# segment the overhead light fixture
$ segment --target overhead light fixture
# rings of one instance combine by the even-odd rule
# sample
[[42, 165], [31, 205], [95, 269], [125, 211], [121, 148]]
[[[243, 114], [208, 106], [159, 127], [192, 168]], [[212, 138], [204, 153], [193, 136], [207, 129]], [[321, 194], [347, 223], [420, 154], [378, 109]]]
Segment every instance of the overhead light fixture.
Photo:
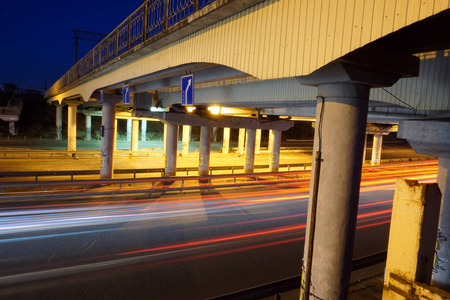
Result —
[[189, 113], [193, 112], [196, 108], [195, 106], [187, 106], [186, 108]]
[[218, 106], [210, 106], [212, 107], [208, 107], [208, 109], [211, 113], [211, 114], [215, 115], [219, 115], [220, 113], [221, 108]]
[[169, 110], [165, 108], [157, 107], [151, 107], [150, 110], [152, 112], [168, 112]]

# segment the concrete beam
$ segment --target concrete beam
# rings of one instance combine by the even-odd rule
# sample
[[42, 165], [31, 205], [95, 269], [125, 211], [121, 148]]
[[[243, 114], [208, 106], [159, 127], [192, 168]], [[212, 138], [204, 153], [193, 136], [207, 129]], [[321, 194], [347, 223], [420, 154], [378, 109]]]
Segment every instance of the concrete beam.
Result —
[[409, 143], [416, 152], [422, 154], [427, 154], [442, 157], [450, 158], [450, 117], [449, 119], [427, 120], [426, 121], [420, 120], [408, 120], [400, 121], [399, 128], [397, 136], [404, 139], [407, 139]]
[[284, 131], [290, 128], [295, 124], [292, 121], [268, 118], [262, 118], [258, 119], [254, 118], [234, 117], [230, 116], [217, 116], [213, 115], [209, 116], [202, 116], [193, 114], [169, 112], [165, 113], [156, 113], [148, 111], [137, 110], [132, 112], [135, 117], [157, 118], [161, 120], [162, 122], [177, 125], [204, 126], [213, 127], [220, 127], [258, 129], [268, 130], [272, 129]]
[[330, 63], [308, 75], [297, 77], [300, 83], [307, 85], [314, 86], [331, 82], [337, 83], [340, 82], [364, 84], [372, 87], [391, 86], [401, 78], [406, 77], [418, 76], [420, 59], [418, 57], [408, 54], [396, 52], [385, 48], [372, 45], [367, 46], [359, 49], [348, 54], [342, 58]]

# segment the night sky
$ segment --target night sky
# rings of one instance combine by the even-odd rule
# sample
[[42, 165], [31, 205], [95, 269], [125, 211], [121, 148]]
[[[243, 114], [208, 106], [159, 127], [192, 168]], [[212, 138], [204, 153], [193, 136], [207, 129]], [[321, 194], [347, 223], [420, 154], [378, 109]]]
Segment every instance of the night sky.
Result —
[[[46, 80], [48, 88], [74, 65], [74, 29], [108, 34], [142, 4], [145, 0], [124, 0], [120, 1], [92, 0], [49, 0], [41, 1], [19, 0], [6, 0], [0, 6], [0, 85], [11, 82], [22, 88], [43, 88]], [[95, 43], [79, 39], [78, 48], [78, 60], [94, 47]]]

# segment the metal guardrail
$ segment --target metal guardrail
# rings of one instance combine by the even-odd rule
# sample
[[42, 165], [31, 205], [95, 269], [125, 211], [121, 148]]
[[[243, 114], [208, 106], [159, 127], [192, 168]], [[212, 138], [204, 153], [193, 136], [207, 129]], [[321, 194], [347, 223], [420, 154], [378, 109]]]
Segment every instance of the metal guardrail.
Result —
[[[117, 186], [119, 190], [128, 190], [131, 185], [135, 184], [144, 185], [148, 191], [148, 186], [166, 190], [182, 189], [183, 190], [190, 189], [227, 187], [231, 185], [236, 186], [236, 183], [240, 186], [257, 183], [262, 179], [273, 178], [277, 178], [277, 181], [263, 181], [265, 185], [280, 183], [279, 178], [283, 176], [291, 178], [282, 180], [289, 182], [293, 180], [299, 180], [300, 176], [307, 179], [309, 178], [309, 171], [291, 171], [287, 172], [275, 172], [251, 173], [211, 175], [203, 176], [190, 176], [162, 177], [123, 179], [89, 180], [65, 181], [5, 182], [0, 183], [0, 193], [6, 194], [10, 196], [14, 194], [39, 193], [38, 189], [42, 192], [48, 192], [50, 188], [56, 188], [50, 192], [66, 192], [80, 191], [80, 187], [83, 192], [94, 190], [98, 192], [98, 187]], [[242, 179], [249, 182], [249, 183], [237, 183], [238, 179]], [[193, 185], [185, 185], [188, 181], [198, 183]], [[212, 181], [216, 181], [221, 182], [212, 186]], [[66, 190], [61, 191], [60, 188], [66, 188]], [[224, 179], [228, 183], [223, 183]]]
[[[217, 297], [211, 299], [218, 300], [234, 300], [261, 299], [270, 297], [275, 295], [274, 299], [282, 299], [281, 294], [285, 292], [291, 291], [300, 288], [301, 282], [301, 276], [297, 276], [265, 285], [260, 286], [245, 290], [230, 294]], [[351, 270], [354, 271], [358, 270], [380, 263], [385, 262], [387, 255], [387, 251], [376, 253], [376, 254], [354, 260], [352, 261], [352, 265]]]
[[88, 53], [73, 66], [69, 71], [65, 73], [57, 83], [59, 90], [68, 86], [87, 75], [102, 68], [108, 62], [125, 55], [132, 49], [150, 39], [155, 38], [162, 32], [216, 0], [146, 0], [145, 2]]
[[[35, 177], [35, 181], [39, 181], [39, 177], [64, 176], [69, 176], [73, 182], [75, 176], [97, 175], [101, 174], [99, 170], [68, 170], [66, 171], [36, 171], [14, 172], [0, 172], [0, 177]], [[114, 170], [114, 174], [133, 174], [133, 178], [137, 178], [136, 174], [145, 174], [160, 173], [161, 177], [165, 177], [165, 168], [147, 168], [145, 169], [118, 169]], [[231, 175], [237, 170], [243, 170], [243, 166], [211, 166], [208, 174], [213, 175], [213, 171], [231, 171]], [[304, 163], [306, 164], [283, 164], [278, 167], [285, 169], [289, 172], [296, 167], [305, 170], [312, 164]], [[177, 172], [189, 174], [189, 172], [198, 172], [198, 167], [183, 167], [181, 168], [177, 168]], [[268, 169], [270, 165], [255, 165], [253, 169]]]

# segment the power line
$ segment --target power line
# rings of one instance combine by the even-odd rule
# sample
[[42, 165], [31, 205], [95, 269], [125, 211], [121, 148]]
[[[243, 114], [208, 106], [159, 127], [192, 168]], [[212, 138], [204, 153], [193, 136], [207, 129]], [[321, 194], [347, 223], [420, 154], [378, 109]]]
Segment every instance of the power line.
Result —
[[104, 39], [107, 35], [105, 34], [92, 32], [75, 29], [74, 30], [75, 47], [74, 56], [74, 64], [78, 63], [77, 62], [78, 46], [78, 40], [84, 40], [96, 42], [99, 42]]

